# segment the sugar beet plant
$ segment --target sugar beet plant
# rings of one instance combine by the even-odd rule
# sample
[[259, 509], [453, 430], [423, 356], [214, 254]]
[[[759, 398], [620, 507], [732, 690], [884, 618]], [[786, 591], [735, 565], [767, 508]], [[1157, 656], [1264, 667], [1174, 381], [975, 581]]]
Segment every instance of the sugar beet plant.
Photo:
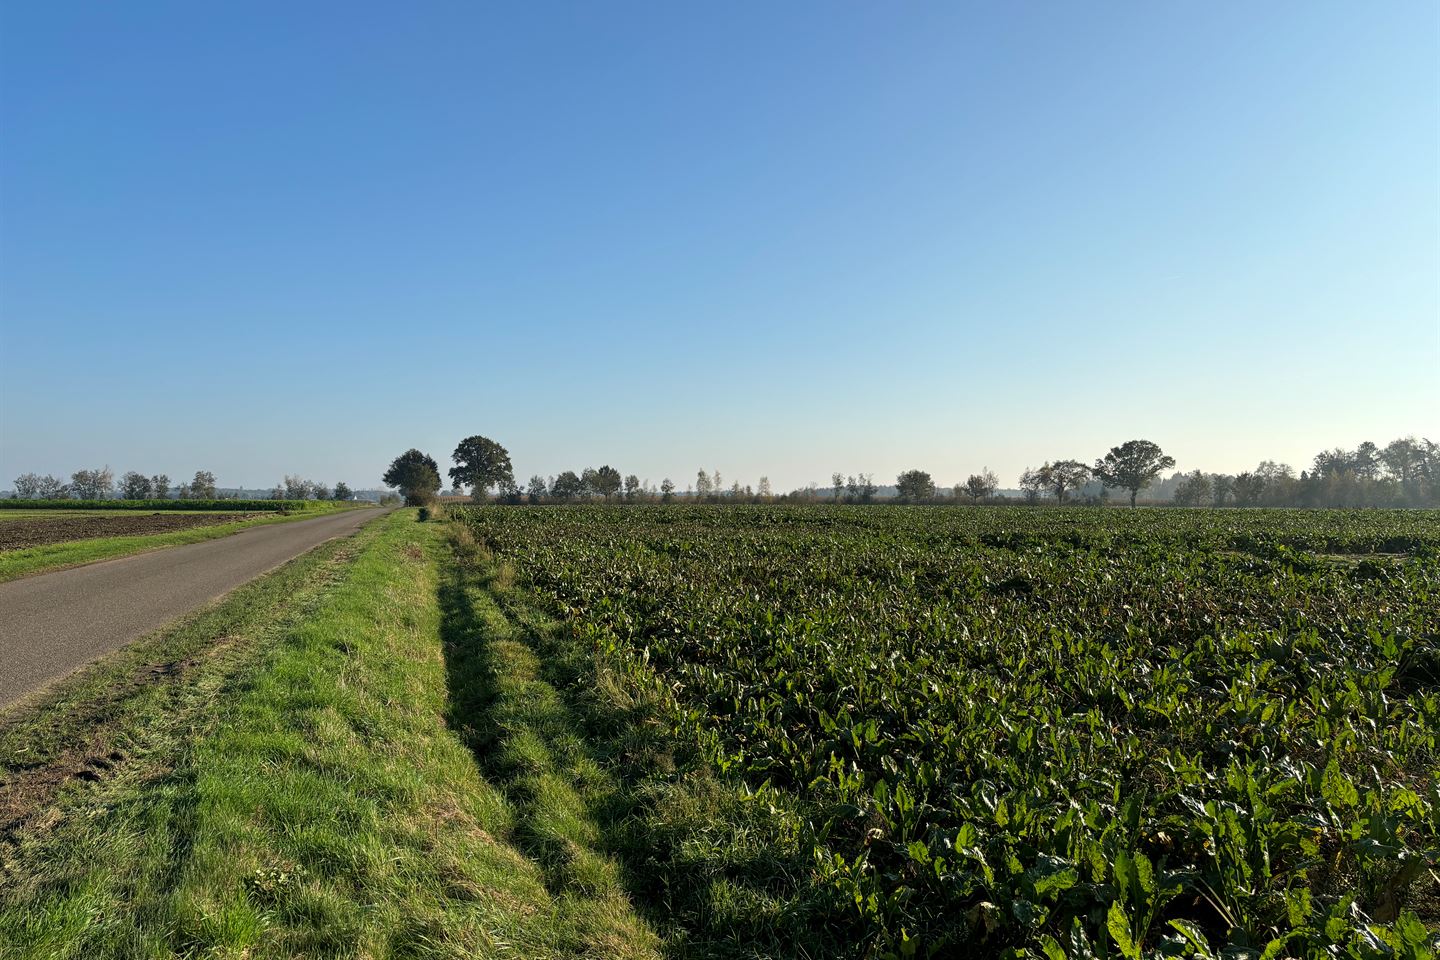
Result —
[[[630, 861], [692, 930], [690, 943], [721, 944], [749, 910], [798, 955], [1126, 957], [1429, 957], [1440, 912], [1436, 864], [1440, 819], [1440, 517], [1430, 513], [1162, 512], [826, 507], [686, 508], [473, 509], [463, 515], [478, 537], [511, 560], [565, 620], [568, 640], [601, 669], [651, 693], [661, 727], [682, 749], [676, 769], [652, 771], [636, 784], [636, 822], [662, 824], [661, 783], [707, 782], [733, 796], [736, 821], [655, 833], [655, 849]], [[704, 863], [705, 838], [730, 829], [753, 840], [745, 858]]]

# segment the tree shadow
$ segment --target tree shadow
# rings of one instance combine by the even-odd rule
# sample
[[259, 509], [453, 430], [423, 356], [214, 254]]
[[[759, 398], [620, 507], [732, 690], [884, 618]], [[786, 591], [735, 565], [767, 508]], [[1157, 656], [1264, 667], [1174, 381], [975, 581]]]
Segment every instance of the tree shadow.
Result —
[[[584, 783], [585, 812], [598, 829], [597, 851], [619, 867], [618, 883], [635, 911], [663, 937], [663, 954], [673, 958], [844, 957], [858, 953], [859, 939], [846, 937], [832, 899], [806, 882], [813, 867], [807, 850], [782, 847], [776, 824], [708, 777], [681, 779], [672, 774], [690, 762], [642, 702], [623, 706], [597, 692], [593, 660], [566, 637], [558, 624], [494, 568], [459, 551], [444, 565], [437, 590], [449, 698], [446, 721], [472, 752], [478, 771], [522, 813], [515, 827], [515, 845], [541, 866], [551, 893], [585, 891], [574, 875], [575, 851], [528, 821], [535, 767], [515, 762], [514, 738], [523, 736], [558, 762], [551, 773], [572, 777], [579, 767], [601, 771], [601, 783]], [[535, 656], [535, 679], [553, 692], [554, 700], [524, 705], [524, 723], [516, 725], [514, 704], [504, 704], [500, 670], [508, 668], [495, 648], [510, 640], [525, 645]], [[501, 627], [477, 609], [474, 596], [481, 591], [505, 619]]]

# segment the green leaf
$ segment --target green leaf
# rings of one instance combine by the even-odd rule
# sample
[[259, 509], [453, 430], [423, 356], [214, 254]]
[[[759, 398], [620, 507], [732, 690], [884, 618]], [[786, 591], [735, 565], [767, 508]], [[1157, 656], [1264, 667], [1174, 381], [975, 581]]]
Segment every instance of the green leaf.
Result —
[[1121, 850], [1117, 855], [1114, 862], [1113, 869], [1116, 884], [1120, 897], [1129, 902], [1134, 902], [1139, 888], [1139, 883], [1134, 861], [1128, 852]]
[[1140, 960], [1141, 956], [1140, 946], [1132, 939], [1130, 918], [1121, 902], [1117, 900], [1111, 904], [1107, 918], [1107, 929], [1121, 951], [1123, 956], [1132, 960]]
[[1181, 920], [1171, 920], [1169, 925], [1189, 942], [1196, 955], [1207, 960], [1213, 960], [1217, 956], [1204, 934], [1197, 925], [1189, 921]]
[[1321, 788], [1324, 799], [1334, 807], [1353, 807], [1359, 802], [1359, 794], [1357, 788], [1343, 775], [1336, 760], [1331, 758], [1322, 776]]
[[1056, 939], [1049, 935], [1045, 935], [1040, 938], [1040, 949], [1048, 960], [1067, 960], [1065, 953]]
[[1075, 886], [1079, 881], [1078, 872], [1072, 867], [1038, 879], [1033, 883], [1038, 897], [1054, 892], [1061, 892]]
[[1147, 901], [1153, 901], [1157, 890], [1153, 867], [1148, 857], [1143, 853], [1137, 852], [1134, 856], [1134, 864], [1140, 890], [1144, 892]]

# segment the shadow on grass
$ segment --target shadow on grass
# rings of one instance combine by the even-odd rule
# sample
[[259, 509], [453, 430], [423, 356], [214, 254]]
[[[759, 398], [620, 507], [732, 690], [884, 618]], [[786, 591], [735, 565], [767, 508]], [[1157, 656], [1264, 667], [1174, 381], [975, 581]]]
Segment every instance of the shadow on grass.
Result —
[[676, 776], [675, 746], [644, 701], [600, 694], [593, 660], [565, 640], [556, 623], [511, 586], [507, 575], [462, 544], [444, 570], [438, 590], [449, 697], [448, 722], [470, 748], [481, 774], [505, 795], [517, 812], [514, 843], [542, 867], [551, 894], [622, 895], [653, 929], [663, 932], [665, 956], [692, 958], [853, 956], [859, 952], [859, 940], [847, 937], [831, 894], [810, 885], [810, 856], [765, 804], [748, 802], [707, 775]]

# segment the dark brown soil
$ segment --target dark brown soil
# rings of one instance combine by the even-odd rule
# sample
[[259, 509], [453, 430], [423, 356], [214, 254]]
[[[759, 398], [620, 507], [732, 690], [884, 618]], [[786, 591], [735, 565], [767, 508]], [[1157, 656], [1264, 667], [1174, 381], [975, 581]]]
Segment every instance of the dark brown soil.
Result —
[[103, 516], [95, 515], [19, 519], [0, 522], [0, 550], [18, 549], [78, 540], [116, 536], [154, 534], [233, 522], [249, 518], [255, 514], [182, 514], [157, 512], [153, 514]]

